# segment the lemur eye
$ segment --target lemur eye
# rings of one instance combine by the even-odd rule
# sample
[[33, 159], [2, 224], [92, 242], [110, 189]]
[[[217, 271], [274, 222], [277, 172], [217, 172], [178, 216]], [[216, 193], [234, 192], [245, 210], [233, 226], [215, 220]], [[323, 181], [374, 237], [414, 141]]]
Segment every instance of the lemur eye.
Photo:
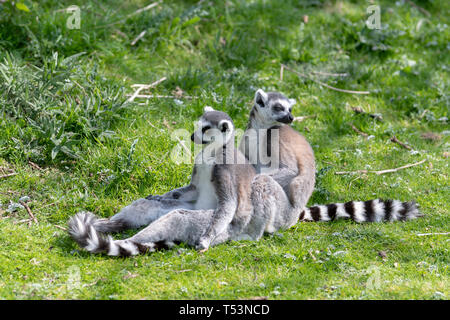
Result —
[[280, 105], [278, 104], [274, 106], [273, 109], [275, 112], [280, 112], [284, 110], [284, 108]]
[[292, 111], [292, 108], [293, 107], [289, 108], [289, 113], [293, 112]]
[[204, 133], [211, 128], [210, 126], [206, 126], [202, 128], [202, 133]]

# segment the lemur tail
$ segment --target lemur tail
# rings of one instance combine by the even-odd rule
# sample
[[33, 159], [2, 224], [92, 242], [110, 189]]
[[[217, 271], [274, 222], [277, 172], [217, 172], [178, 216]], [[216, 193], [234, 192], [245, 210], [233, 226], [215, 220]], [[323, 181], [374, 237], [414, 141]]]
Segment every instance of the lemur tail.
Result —
[[156, 250], [169, 247], [164, 243], [147, 243], [143, 244], [130, 240], [114, 240], [111, 236], [107, 236], [97, 230], [94, 226], [98, 220], [92, 213], [86, 212], [81, 212], [70, 218], [68, 225], [68, 231], [71, 237], [84, 249], [92, 253], [105, 253], [111, 256], [131, 256], [156, 251]]
[[415, 202], [403, 202], [396, 200], [389, 200], [373, 199], [375, 200], [361, 201], [351, 201], [344, 203], [334, 203], [326, 205], [319, 205], [310, 207], [301, 212], [299, 219], [299, 221], [327, 221], [341, 219], [351, 219], [357, 222], [366, 222], [403, 221], [413, 219], [423, 216], [419, 211]]

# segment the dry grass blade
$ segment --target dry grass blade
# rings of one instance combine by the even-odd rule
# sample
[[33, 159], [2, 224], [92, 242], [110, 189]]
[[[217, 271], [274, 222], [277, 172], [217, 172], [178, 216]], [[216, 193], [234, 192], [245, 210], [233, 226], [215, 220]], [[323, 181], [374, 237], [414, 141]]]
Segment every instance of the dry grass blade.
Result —
[[293, 121], [300, 122], [304, 121], [304, 120], [312, 118], [316, 118], [316, 115], [311, 115], [307, 116], [303, 116], [295, 117]]
[[393, 136], [390, 140], [391, 141], [398, 144], [404, 148], [408, 150], [412, 150], [412, 148], [408, 145], [400, 141], [395, 137], [397, 136]]
[[146, 30], [142, 31], [131, 43], [131, 46], [134, 46], [140, 39], [144, 37], [144, 35], [148, 32]]
[[368, 91], [359, 91], [342, 89], [334, 87], [315, 79], [307, 75], [301, 73], [286, 66], [287, 65], [282, 65], [284, 69], [288, 70], [294, 73], [300, 77], [310, 80], [320, 85], [330, 89], [333, 90], [346, 93], [357, 94], [370, 94], [370, 92]]
[[416, 163], [410, 164], [408, 164], [404, 166], [396, 168], [383, 170], [378, 171], [364, 170], [349, 171], [335, 172], [336, 175], [355, 174], [360, 173], [374, 173], [378, 175], [379, 175], [387, 173], [396, 172], [400, 170], [419, 165], [425, 162], [427, 160], [425, 159], [422, 160]]
[[415, 234], [418, 236], [423, 236], [438, 235], [449, 235], [450, 233], [450, 232], [445, 232], [443, 233], [427, 233]]
[[361, 131], [352, 124], [351, 123], [351, 128], [360, 135], [366, 137], [366, 139], [369, 135]]
[[12, 172], [14, 173], [10, 173], [5, 175], [1, 175], [0, 178], [1, 179], [6, 178], [17, 175], [19, 173]]
[[24, 206], [30, 217], [33, 221], [33, 222], [38, 223], [38, 220], [36, 219], [28, 205], [25, 202], [21, 201], [20, 200], [20, 204]]

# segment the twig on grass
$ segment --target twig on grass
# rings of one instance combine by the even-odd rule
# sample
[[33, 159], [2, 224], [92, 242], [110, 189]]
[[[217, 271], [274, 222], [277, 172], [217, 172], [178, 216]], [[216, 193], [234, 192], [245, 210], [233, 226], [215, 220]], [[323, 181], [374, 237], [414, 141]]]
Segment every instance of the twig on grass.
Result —
[[355, 94], [370, 94], [370, 92], [368, 91], [358, 91], [342, 89], [334, 87], [315, 79], [307, 75], [301, 73], [295, 70], [294, 70], [287, 66], [283, 64], [282, 63], [283, 69], [284, 69], [288, 70], [296, 74], [300, 77], [305, 78], [314, 82], [329, 89], [341, 92]]
[[[179, 97], [172, 95], [141, 95], [139, 94], [134, 97], [136, 98], [155, 99], [178, 99], [181, 97]], [[194, 96], [183, 96], [183, 97], [180, 98], [190, 99], [195, 99], [198, 97]], [[134, 95], [128, 94], [125, 96], [132, 96]]]
[[35, 169], [40, 171], [44, 171], [44, 169], [40, 167], [40, 166], [33, 162], [29, 160], [28, 162], [31, 167]]
[[415, 235], [419, 236], [423, 236], [436, 235], [449, 235], [450, 233], [450, 232], [445, 232], [443, 233], [420, 233]]
[[327, 76], [338, 77], [345, 77], [349, 75], [346, 73], [331, 73], [319, 71], [311, 71], [311, 73], [319, 75]]
[[391, 141], [398, 144], [404, 148], [408, 150], [412, 150], [412, 148], [408, 145], [400, 141], [395, 137], [397, 136], [393, 136], [390, 140]]
[[127, 18], [131, 17], [140, 13], [148, 10], [154, 7], [163, 2], [162, 0], [154, 3], [152, 3], [143, 8], [139, 9], [132, 13], [128, 15], [127, 14]]
[[132, 87], [137, 87], [136, 91], [134, 92], [128, 100], [128, 102], [130, 102], [134, 101], [135, 98], [139, 96], [139, 93], [143, 90], [144, 90], [156, 87], [159, 84], [167, 79], [168, 78], [164, 77], [148, 85], [146, 84], [133, 84]]
[[129, 14], [124, 18], [109, 24], [97, 26], [96, 28], [103, 28], [111, 26], [125, 21], [129, 18], [142, 12], [146, 11], [155, 7], [159, 4], [163, 2], [162, 0], [154, 3], [152, 3], [143, 8], [141, 8], [130, 14]]
[[54, 225], [54, 227], [55, 227], [62, 230], [67, 231], [67, 228], [57, 225]]
[[429, 12], [425, 9], [419, 6], [412, 1], [410, 0], [406, 0], [410, 5], [414, 7], [420, 11], [428, 17], [432, 16], [431, 15], [430, 12]]
[[25, 223], [25, 222], [29, 224], [30, 224], [30, 223], [32, 219], [29, 218], [27, 219], [20, 220], [12, 223], [16, 224]]
[[36, 219], [28, 205], [23, 201], [20, 201], [20, 204], [24, 206], [30, 217], [33, 221], [34, 222], [37, 224], [38, 224], [38, 220]]
[[131, 46], [134, 46], [140, 39], [144, 37], [144, 35], [148, 32], [146, 30], [142, 31], [131, 43]]
[[351, 128], [360, 135], [365, 137], [366, 139], [369, 135], [361, 131], [352, 124], [351, 123]]
[[408, 164], [404, 166], [392, 169], [381, 170], [379, 171], [363, 170], [349, 171], [335, 172], [336, 175], [355, 174], [360, 173], [374, 173], [378, 175], [384, 174], [387, 173], [396, 172], [400, 170], [419, 165], [425, 162], [427, 160], [425, 159], [422, 160], [416, 163], [410, 164]]
[[164, 77], [150, 84], [134, 84], [130, 86], [133, 87], [144, 87], [144, 89], [154, 88], [155, 87], [159, 84], [167, 79], [168, 78]]
[[308, 116], [303, 116], [295, 117], [293, 121], [301, 122], [307, 119], [314, 118], [316, 118], [317, 115], [310, 115]]
[[17, 175], [19, 173], [14, 172], [12, 173], [11, 173], [3, 175], [0, 176], [0, 179], [6, 178]]
[[192, 271], [192, 269], [186, 269], [182, 270], [172, 270], [176, 273], [182, 273]]

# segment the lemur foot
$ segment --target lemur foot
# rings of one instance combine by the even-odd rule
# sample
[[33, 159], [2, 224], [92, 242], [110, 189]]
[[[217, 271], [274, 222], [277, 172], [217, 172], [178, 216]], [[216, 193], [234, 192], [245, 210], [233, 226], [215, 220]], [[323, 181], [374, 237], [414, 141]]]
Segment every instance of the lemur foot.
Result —
[[201, 238], [195, 246], [195, 249], [202, 253], [208, 250], [210, 245], [210, 241], [209, 240], [205, 238]]

